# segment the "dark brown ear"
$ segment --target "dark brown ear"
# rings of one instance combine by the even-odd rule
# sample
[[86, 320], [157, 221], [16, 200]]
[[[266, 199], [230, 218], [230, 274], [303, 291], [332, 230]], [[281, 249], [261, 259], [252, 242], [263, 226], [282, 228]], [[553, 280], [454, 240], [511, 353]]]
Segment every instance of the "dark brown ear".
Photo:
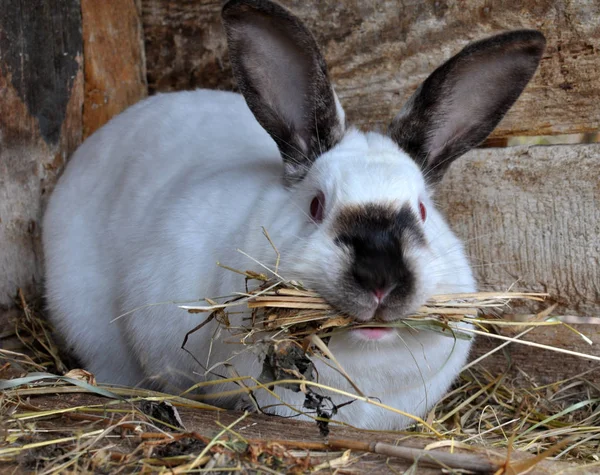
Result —
[[437, 182], [453, 160], [479, 144], [490, 134], [521, 93], [535, 72], [545, 47], [545, 38], [540, 32], [531, 30], [518, 30], [494, 36], [469, 45], [433, 72], [419, 87], [390, 125], [389, 134], [405, 152], [418, 162], [429, 182]]
[[222, 16], [227, 36], [232, 69], [239, 87], [249, 107], [258, 121], [277, 143], [285, 165], [285, 180], [287, 184], [292, 184], [302, 179], [314, 160], [337, 143], [343, 135], [344, 124], [337, 111], [335, 96], [329, 80], [326, 65], [313, 36], [301, 21], [281, 6], [266, 0], [232, 0], [223, 5]]

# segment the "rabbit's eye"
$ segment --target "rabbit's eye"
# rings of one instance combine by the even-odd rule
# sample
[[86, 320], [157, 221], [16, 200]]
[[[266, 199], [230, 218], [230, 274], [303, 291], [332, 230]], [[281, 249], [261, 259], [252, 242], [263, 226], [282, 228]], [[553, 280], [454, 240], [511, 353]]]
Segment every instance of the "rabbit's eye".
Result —
[[312, 200], [310, 204], [310, 214], [312, 219], [317, 223], [323, 222], [324, 213], [325, 199], [323, 192], [319, 191], [316, 195]]
[[426, 221], [427, 213], [426, 207], [422, 201], [420, 201], [419, 204], [419, 209], [420, 215], [422, 222], [424, 222]]

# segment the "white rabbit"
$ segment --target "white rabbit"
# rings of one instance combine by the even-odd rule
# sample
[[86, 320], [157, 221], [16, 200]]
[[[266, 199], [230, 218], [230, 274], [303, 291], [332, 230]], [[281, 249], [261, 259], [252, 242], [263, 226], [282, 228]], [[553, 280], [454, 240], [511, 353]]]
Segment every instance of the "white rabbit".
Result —
[[[128, 109], [91, 136], [72, 157], [51, 198], [44, 220], [47, 296], [51, 319], [64, 343], [100, 381], [180, 391], [205, 378], [214, 379], [181, 346], [186, 333], [205, 319], [207, 314], [191, 314], [172, 305], [147, 304], [229, 295], [244, 288], [244, 277], [215, 266], [217, 261], [238, 269], [266, 270], [235, 250], [239, 248], [273, 269], [276, 255], [260, 229], [264, 226], [281, 254], [280, 274], [319, 291], [334, 307], [360, 321], [394, 321], [412, 312], [434, 294], [475, 291], [475, 283], [461, 243], [453, 234], [432, 202], [432, 190], [453, 160], [485, 139], [518, 97], [537, 68], [545, 43], [542, 33], [527, 30], [508, 32], [467, 46], [427, 78], [392, 122], [388, 134], [366, 133], [346, 126], [344, 113], [329, 82], [326, 64], [310, 31], [286, 9], [266, 0], [231, 0], [222, 9], [233, 70], [242, 94], [204, 90], [155, 95]], [[414, 416], [422, 416], [443, 396], [467, 359], [470, 343], [427, 331], [372, 328], [347, 332], [332, 337], [329, 347], [364, 394]], [[259, 377], [263, 365], [259, 356], [222, 340], [232, 338], [225, 330], [209, 345], [216, 328], [214, 321], [192, 335], [187, 345], [198, 361], [208, 366], [229, 360], [239, 375]], [[341, 408], [336, 418], [364, 428], [401, 429], [413, 420], [361, 401]], [[354, 393], [346, 379], [319, 360], [314, 361], [320, 383]], [[275, 391], [290, 405], [302, 408], [303, 394], [280, 388]], [[240, 408], [245, 398], [231, 397], [216, 401], [225, 407]], [[279, 402], [263, 391], [254, 392], [260, 406]], [[281, 404], [267, 410], [288, 416], [297, 413]], [[238, 388], [230, 383], [207, 388], [210, 392]], [[215, 366], [213, 372], [230, 376], [224, 366]], [[138, 310], [111, 323], [116, 317], [140, 306]], [[332, 395], [337, 404], [349, 398]]]

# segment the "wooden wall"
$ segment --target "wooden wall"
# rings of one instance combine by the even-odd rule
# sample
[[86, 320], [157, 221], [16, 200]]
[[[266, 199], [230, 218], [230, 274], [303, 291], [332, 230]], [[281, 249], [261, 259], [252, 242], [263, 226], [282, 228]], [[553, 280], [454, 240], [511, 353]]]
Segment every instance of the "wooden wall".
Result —
[[[149, 93], [204, 87], [234, 89], [219, 13], [222, 2], [215, 0], [102, 0], [42, 0], [36, 9], [24, 0], [4, 0], [0, 15], [0, 307], [9, 308], [18, 286], [35, 296], [41, 280], [39, 220], [44, 201], [66, 159], [81, 140], [116, 113]], [[434, 68], [469, 42], [506, 29], [537, 28], [545, 33], [549, 44], [535, 78], [487, 143], [502, 144], [507, 137], [588, 132], [600, 130], [600, 1], [567, 2], [563, 0], [445, 0], [320, 1], [280, 0], [304, 19], [322, 45], [336, 89], [351, 121], [363, 128], [384, 128], [410, 94]], [[557, 298], [559, 313], [600, 317], [600, 145], [580, 145], [476, 150], [453, 165], [437, 196], [457, 233], [465, 239], [483, 288], [546, 290]], [[536, 351], [536, 359], [517, 351], [515, 360], [538, 366], [553, 355]], [[536, 330], [538, 340], [551, 339], [570, 347], [574, 342]], [[599, 325], [591, 325], [585, 329], [600, 346]], [[567, 372], [589, 366], [573, 362]], [[595, 346], [586, 350], [600, 356]]]
[[34, 4], [25, 0], [3, 0], [0, 10], [0, 307], [9, 308], [19, 286], [30, 296], [39, 291], [42, 277], [41, 258], [41, 230], [39, 225], [43, 201], [51, 191], [59, 171], [81, 140], [81, 128], [83, 97], [83, 44], [79, 0], [44, 0]]
[[14, 304], [17, 288], [21, 287], [30, 299], [40, 295], [43, 274], [40, 221], [45, 203], [64, 164], [83, 139], [111, 117], [147, 94], [145, 67], [139, 4], [134, 0], [39, 0], [35, 2], [24, 0], [3, 0], [0, 10], [0, 331], [7, 318], [1, 318]]
[[[534, 28], [543, 31], [549, 42], [537, 76], [492, 136], [498, 138], [517, 135], [546, 135], [582, 132], [598, 129], [600, 124], [599, 92], [600, 76], [600, 2], [593, 0], [566, 1], [562, 0], [384, 0], [374, 1], [352, 0], [334, 1], [280, 0], [299, 15], [313, 31], [324, 52], [336, 90], [346, 110], [350, 122], [367, 128], [386, 127], [405, 100], [433, 69], [467, 43], [504, 30], [520, 28]], [[152, 92], [204, 87], [230, 89], [233, 85], [224, 38], [219, 18], [221, 2], [217, 0], [191, 0], [175, 2], [166, 0], [143, 0], [143, 15], [149, 88]]]

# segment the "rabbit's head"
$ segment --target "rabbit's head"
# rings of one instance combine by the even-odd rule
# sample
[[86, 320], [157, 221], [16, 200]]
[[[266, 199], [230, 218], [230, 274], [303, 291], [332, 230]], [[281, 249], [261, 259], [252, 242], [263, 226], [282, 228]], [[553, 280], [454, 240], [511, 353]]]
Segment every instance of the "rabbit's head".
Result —
[[294, 238], [283, 256], [287, 276], [301, 280], [322, 294], [331, 304], [360, 321], [393, 321], [413, 311], [434, 293], [466, 290], [473, 285], [471, 272], [461, 244], [453, 235], [434, 206], [431, 194], [452, 161], [483, 141], [491, 132], [521, 93], [535, 72], [545, 45], [544, 36], [537, 31], [525, 30], [508, 32], [469, 45], [434, 71], [420, 86], [392, 121], [387, 134], [365, 133], [346, 126], [344, 113], [329, 80], [326, 64], [314, 38], [300, 20], [282, 7], [265, 0], [232, 0], [223, 7], [223, 15], [233, 69], [239, 87], [255, 117], [277, 144], [283, 161], [283, 182], [292, 198], [294, 208], [282, 207], [284, 225]]

